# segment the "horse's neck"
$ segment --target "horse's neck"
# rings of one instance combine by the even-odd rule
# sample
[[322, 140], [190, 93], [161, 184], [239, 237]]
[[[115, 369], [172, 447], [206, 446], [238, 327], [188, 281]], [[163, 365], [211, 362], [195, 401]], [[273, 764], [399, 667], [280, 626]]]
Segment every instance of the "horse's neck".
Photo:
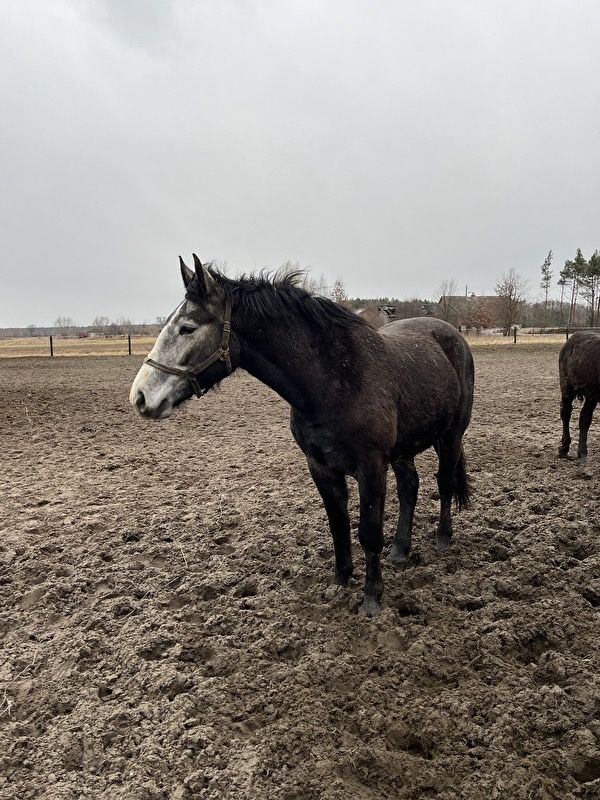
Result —
[[266, 319], [243, 319], [235, 329], [240, 345], [240, 366], [279, 394], [292, 406], [307, 416], [316, 412], [325, 399], [332, 379], [327, 366], [311, 345], [311, 333], [291, 317], [289, 323], [279, 320], [275, 323]]

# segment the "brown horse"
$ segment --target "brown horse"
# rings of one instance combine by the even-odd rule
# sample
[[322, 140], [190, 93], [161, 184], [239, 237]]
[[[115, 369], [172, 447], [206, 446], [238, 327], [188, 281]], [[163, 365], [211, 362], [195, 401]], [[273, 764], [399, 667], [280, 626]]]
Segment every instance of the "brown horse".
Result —
[[270, 280], [263, 276], [231, 280], [211, 267], [205, 268], [194, 255], [195, 273], [180, 262], [187, 297], [167, 322], [131, 387], [130, 401], [145, 418], [165, 418], [194, 394], [199, 396], [240, 366], [279, 393], [291, 405], [291, 431], [306, 456], [310, 473], [323, 500], [333, 538], [337, 580], [346, 586], [353, 571], [346, 475], [358, 481], [360, 500], [359, 539], [366, 557], [366, 578], [361, 612], [377, 612], [383, 591], [380, 558], [383, 546], [383, 519], [387, 471], [390, 463], [397, 478], [400, 513], [391, 556], [396, 562], [406, 559], [410, 548], [412, 523], [419, 482], [413, 457], [432, 446], [439, 457], [438, 483], [441, 507], [437, 538], [438, 549], [447, 549], [452, 535], [451, 504], [453, 496], [460, 508], [469, 504], [469, 489], [461, 441], [471, 415], [474, 377], [473, 360], [465, 340], [449, 325], [436, 319], [415, 319], [391, 324], [378, 332], [351, 312], [325, 298], [313, 296], [298, 286], [294, 274]]
[[600, 334], [590, 331], [581, 331], [573, 334], [562, 348], [559, 357], [559, 373], [561, 392], [561, 404], [560, 411], [563, 427], [563, 433], [558, 455], [563, 458], [567, 458], [571, 442], [569, 426], [575, 396], [584, 401], [580, 414], [579, 425], [578, 461], [584, 464], [587, 460], [587, 438], [594, 410], [600, 398]]

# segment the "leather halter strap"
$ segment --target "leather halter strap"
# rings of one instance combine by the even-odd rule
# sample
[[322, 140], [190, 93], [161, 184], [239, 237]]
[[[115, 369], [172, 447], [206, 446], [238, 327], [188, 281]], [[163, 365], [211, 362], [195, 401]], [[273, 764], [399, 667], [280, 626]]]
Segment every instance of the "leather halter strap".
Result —
[[195, 395], [199, 398], [207, 392], [208, 388], [202, 388], [198, 382], [199, 376], [212, 364], [219, 360], [224, 362], [228, 375], [232, 373], [232, 368], [229, 345], [231, 326], [231, 300], [228, 296], [226, 302], [220, 347], [206, 359], [199, 364], [191, 366], [185, 369], [166, 365], [147, 357], [143, 362], [163, 372], [179, 376], [187, 379]]

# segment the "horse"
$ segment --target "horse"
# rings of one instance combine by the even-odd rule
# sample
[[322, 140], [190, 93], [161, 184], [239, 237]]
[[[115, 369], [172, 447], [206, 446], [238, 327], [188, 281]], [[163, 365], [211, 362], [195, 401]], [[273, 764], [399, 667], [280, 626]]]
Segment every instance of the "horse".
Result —
[[559, 357], [559, 372], [561, 395], [560, 415], [563, 427], [562, 439], [558, 454], [562, 458], [567, 458], [571, 442], [569, 426], [575, 396], [584, 401], [581, 410], [579, 420], [578, 462], [584, 465], [587, 461], [587, 438], [594, 410], [600, 398], [600, 335], [591, 331], [578, 331], [571, 336], [561, 349]]
[[383, 522], [387, 472], [390, 463], [396, 477], [400, 511], [390, 557], [395, 563], [408, 559], [413, 519], [419, 483], [413, 457], [432, 446], [440, 459], [437, 477], [440, 501], [437, 548], [444, 552], [452, 537], [451, 505], [453, 496], [459, 509], [469, 505], [470, 491], [462, 440], [470, 419], [473, 399], [474, 371], [472, 355], [464, 339], [448, 323], [430, 317], [394, 322], [377, 331], [354, 313], [324, 297], [312, 295], [299, 285], [301, 273], [245, 276], [232, 280], [211, 265], [204, 266], [194, 253], [194, 271], [179, 258], [186, 297], [168, 319], [132, 384], [129, 401], [145, 419], [164, 419], [194, 395], [200, 397], [240, 367], [277, 392], [290, 406], [291, 433], [307, 459], [309, 472], [322, 499], [333, 539], [336, 581], [346, 587], [353, 573], [346, 476], [358, 481], [360, 504], [358, 537], [365, 555], [366, 573], [360, 614], [374, 614], [380, 611], [383, 587], [380, 559], [384, 543]]

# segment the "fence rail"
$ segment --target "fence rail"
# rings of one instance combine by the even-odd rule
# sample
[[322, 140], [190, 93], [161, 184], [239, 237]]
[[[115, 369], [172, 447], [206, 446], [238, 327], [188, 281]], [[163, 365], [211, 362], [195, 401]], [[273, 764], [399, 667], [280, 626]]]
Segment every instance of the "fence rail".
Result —
[[573, 326], [562, 326], [558, 327], [554, 326], [549, 328], [541, 328], [537, 329], [533, 328], [525, 333], [519, 333], [523, 336], [556, 335], [564, 335], [566, 340], [568, 340], [571, 334], [581, 331], [590, 331], [600, 333], [600, 326]]
[[[148, 334], [131, 334], [100, 337], [61, 337], [53, 334], [48, 336], [38, 337], [6, 338], [0, 339], [0, 358], [23, 357], [42, 357], [104, 355], [108, 356], [129, 355], [144, 355], [151, 349], [156, 337]], [[510, 345], [531, 341], [557, 343], [568, 338], [577, 331], [597, 331], [600, 335], [600, 326], [591, 327], [573, 326], [567, 327], [540, 328], [523, 330], [513, 327], [503, 335], [470, 329], [461, 330], [471, 346], [499, 344]]]
[[471, 344], [475, 342], [487, 342], [491, 344], [498, 341], [515, 343], [544, 339], [549, 342], [557, 341], [563, 338], [567, 341], [571, 335], [580, 331], [591, 331], [600, 333], [600, 326], [566, 326], [546, 328], [530, 328], [524, 329], [514, 326], [502, 333], [493, 333], [488, 330], [481, 330], [472, 328], [459, 330]]
[[581, 327], [577, 327], [573, 326], [574, 327], [568, 327], [564, 330], [566, 330], [566, 339], [568, 340], [569, 336], [574, 333], [581, 331], [585, 331], [600, 332], [600, 327], [596, 326]]

